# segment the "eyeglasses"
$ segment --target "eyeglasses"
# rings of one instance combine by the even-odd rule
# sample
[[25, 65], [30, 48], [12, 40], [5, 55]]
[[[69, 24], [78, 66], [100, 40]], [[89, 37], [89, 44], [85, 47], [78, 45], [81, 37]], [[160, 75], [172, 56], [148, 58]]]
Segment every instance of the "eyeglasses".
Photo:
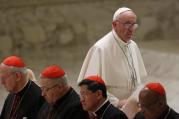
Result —
[[118, 19], [118, 20], [115, 21], [122, 23], [123, 26], [125, 26], [123, 27], [127, 29], [132, 28], [135, 30], [138, 26], [138, 24], [136, 23], [124, 22], [122, 22], [122, 21]]
[[58, 84], [56, 84], [50, 87], [44, 87], [46, 86], [41, 87], [42, 92], [47, 92], [52, 89], [58, 86]]

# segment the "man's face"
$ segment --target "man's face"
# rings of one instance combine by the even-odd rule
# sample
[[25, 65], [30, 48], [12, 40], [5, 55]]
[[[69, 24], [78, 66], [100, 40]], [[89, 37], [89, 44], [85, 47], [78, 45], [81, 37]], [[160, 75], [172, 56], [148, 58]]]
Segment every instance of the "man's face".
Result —
[[89, 90], [88, 90], [86, 85], [82, 85], [81, 87], [80, 85], [80, 97], [81, 95], [80, 99], [81, 97], [81, 102], [84, 110], [92, 112], [96, 111], [97, 108], [99, 104], [99, 98], [98, 91], [94, 92], [93, 92]]
[[17, 86], [17, 79], [16, 81], [17, 76], [16, 76], [15, 72], [3, 72], [5, 73], [0, 73], [0, 77], [1, 83], [5, 88], [8, 92], [14, 92]]
[[56, 93], [58, 85], [59, 84], [53, 84], [51, 80], [49, 79], [41, 79], [40, 82], [42, 92], [42, 96], [45, 98], [48, 103], [52, 104], [57, 100], [54, 100], [55, 95], [56, 97]]
[[161, 109], [162, 109], [161, 105], [159, 104], [159, 100], [160, 101], [158, 97], [157, 99], [155, 95], [151, 95], [148, 93], [147, 95], [147, 92], [143, 91], [142, 91], [139, 96], [139, 102], [141, 109], [141, 111], [144, 115], [145, 119], [157, 119], [161, 113]]
[[131, 11], [127, 11], [123, 13], [122, 13], [118, 19], [114, 21], [113, 22], [113, 27], [117, 34], [123, 41], [127, 43], [133, 36], [136, 28], [137, 26], [136, 22], [137, 20], [137, 16]]

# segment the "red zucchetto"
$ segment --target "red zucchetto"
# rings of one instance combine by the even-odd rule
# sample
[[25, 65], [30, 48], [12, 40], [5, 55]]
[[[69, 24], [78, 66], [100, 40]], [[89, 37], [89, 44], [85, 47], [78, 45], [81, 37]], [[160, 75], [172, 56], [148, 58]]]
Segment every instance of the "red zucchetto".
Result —
[[51, 78], [49, 79], [54, 78], [59, 78], [65, 75], [65, 73], [63, 69], [58, 66], [54, 65], [52, 66], [50, 66], [44, 69], [41, 73], [41, 78]]
[[156, 83], [152, 82], [154, 83], [149, 83], [144, 87], [146, 87], [151, 90], [160, 94], [161, 95], [165, 95], [165, 90], [163, 86], [159, 83]]
[[101, 77], [96, 75], [91, 75], [93, 76], [89, 76], [85, 78], [85, 79], [98, 82], [99, 83], [105, 85], [105, 83]]
[[25, 67], [25, 63], [24, 62], [20, 57], [14, 56], [10, 56], [3, 60], [3, 62], [1, 64], [3, 65], [15, 67], [20, 68], [24, 68]]

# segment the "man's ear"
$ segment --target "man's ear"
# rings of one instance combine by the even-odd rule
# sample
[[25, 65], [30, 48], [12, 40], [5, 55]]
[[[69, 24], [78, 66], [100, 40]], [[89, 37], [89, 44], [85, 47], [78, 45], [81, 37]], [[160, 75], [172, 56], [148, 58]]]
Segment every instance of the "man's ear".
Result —
[[15, 72], [16, 80], [17, 81], [19, 81], [22, 77], [21, 73], [19, 72]]
[[112, 27], [115, 28], [117, 24], [115, 21], [112, 21]]
[[162, 106], [166, 104], [165, 103], [162, 97], [160, 97], [159, 100], [158, 104], [160, 105], [158, 106]]
[[102, 91], [100, 90], [98, 90], [94, 93], [96, 93], [97, 99], [101, 99], [102, 96], [103, 98]]

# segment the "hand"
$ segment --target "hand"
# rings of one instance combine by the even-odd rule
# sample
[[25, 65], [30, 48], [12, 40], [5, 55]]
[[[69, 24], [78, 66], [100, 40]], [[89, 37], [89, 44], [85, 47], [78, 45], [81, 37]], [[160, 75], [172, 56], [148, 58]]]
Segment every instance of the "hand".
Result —
[[133, 119], [136, 113], [140, 111], [140, 110], [137, 100], [133, 99], [130, 99], [129, 101], [128, 99], [121, 109], [127, 116], [129, 119]]

